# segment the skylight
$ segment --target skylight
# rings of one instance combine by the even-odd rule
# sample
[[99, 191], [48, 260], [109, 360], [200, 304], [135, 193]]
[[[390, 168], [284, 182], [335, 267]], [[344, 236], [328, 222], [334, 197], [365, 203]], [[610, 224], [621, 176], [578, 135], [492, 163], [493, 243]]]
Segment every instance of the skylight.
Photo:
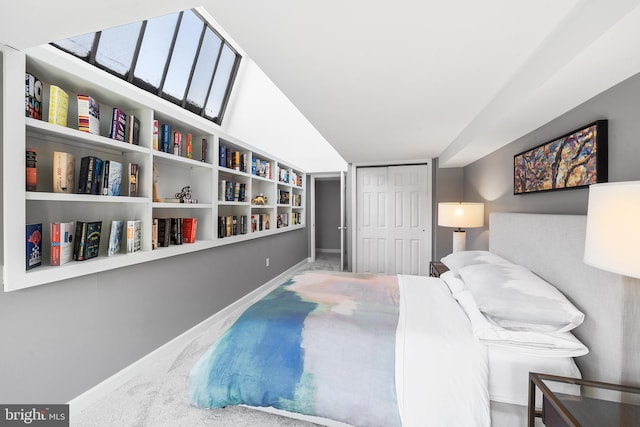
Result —
[[137, 86], [219, 124], [222, 120], [241, 57], [199, 14], [191, 9], [176, 13], [53, 42], [55, 46]]

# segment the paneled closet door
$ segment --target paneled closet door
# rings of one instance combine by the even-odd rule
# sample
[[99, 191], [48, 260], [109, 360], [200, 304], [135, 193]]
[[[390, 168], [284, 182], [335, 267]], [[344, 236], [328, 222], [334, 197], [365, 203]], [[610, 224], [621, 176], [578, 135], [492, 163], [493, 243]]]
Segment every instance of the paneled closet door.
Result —
[[429, 233], [427, 224], [428, 214], [427, 210], [428, 184], [427, 168], [425, 164], [412, 165], [357, 168], [356, 177], [356, 271], [361, 272], [392, 274], [404, 274], [427, 275]]

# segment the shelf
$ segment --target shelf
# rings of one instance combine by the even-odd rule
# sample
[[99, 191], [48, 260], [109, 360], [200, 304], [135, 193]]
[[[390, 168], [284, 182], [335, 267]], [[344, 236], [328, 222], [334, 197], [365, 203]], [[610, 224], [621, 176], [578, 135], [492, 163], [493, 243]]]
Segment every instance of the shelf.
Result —
[[82, 132], [72, 128], [51, 124], [46, 121], [29, 118], [25, 118], [26, 122], [27, 133], [31, 136], [37, 136], [49, 142], [54, 142], [75, 147], [90, 146], [101, 151], [105, 151], [122, 154], [125, 153], [140, 153], [149, 154], [149, 149], [142, 146], [127, 143], [98, 135]]
[[161, 151], [153, 150], [154, 162], [156, 159], [171, 165], [179, 165], [185, 167], [189, 167], [209, 169], [213, 169], [215, 167], [209, 163], [187, 158], [169, 153], [166, 153]]
[[250, 177], [255, 180], [267, 182], [274, 182], [274, 180], [273, 179], [260, 176], [251, 174]]
[[28, 201], [39, 201], [62, 202], [74, 202], [107, 203], [120, 203], [145, 204], [152, 202], [149, 198], [139, 197], [117, 196], [90, 195], [80, 194], [55, 193], [43, 192], [26, 192], [25, 199]]
[[[304, 181], [305, 173], [279, 162], [277, 158], [227, 134], [217, 125], [119, 80], [99, 69], [78, 64], [74, 58], [50, 46], [31, 48], [28, 57], [24, 52], [0, 47], [3, 58], [2, 87], [4, 107], [1, 111], [4, 135], [11, 135], [12, 142], [2, 146], [3, 194], [8, 203], [3, 204], [3, 252], [2, 269], [4, 290], [8, 292], [175, 256], [305, 228], [303, 224], [276, 229], [276, 215], [294, 215], [304, 221], [304, 209], [287, 204], [277, 205], [278, 187], [292, 194], [299, 194], [304, 205], [304, 190], [289, 183], [278, 183], [278, 170], [284, 170]], [[53, 154], [57, 150], [74, 155], [75, 186], [78, 182], [81, 158], [91, 156], [122, 163], [125, 170], [128, 163], [139, 164], [137, 197], [58, 193], [53, 193]], [[96, 220], [103, 223], [99, 257], [84, 261], [73, 261], [61, 266], [49, 266], [51, 222]], [[25, 92], [23, 84], [25, 72], [34, 73], [43, 83], [42, 117], [48, 117], [48, 95], [50, 85], [58, 85], [69, 94], [68, 127], [55, 125], [42, 120], [25, 117]], [[151, 249], [152, 221], [160, 217], [192, 217], [198, 219], [197, 242]], [[134, 219], [142, 221], [142, 252], [106, 256], [111, 220]], [[154, 122], [171, 125], [173, 131], [193, 135], [193, 159], [153, 149]], [[140, 119], [139, 146], [107, 138], [113, 107], [118, 107]], [[100, 135], [82, 132], [77, 129], [77, 93], [88, 93], [100, 103], [101, 116]], [[25, 224], [42, 223], [42, 266], [25, 270]], [[218, 216], [247, 217], [248, 234], [218, 238]], [[217, 201], [220, 180], [243, 183], [246, 202]], [[25, 147], [37, 149], [37, 191], [25, 191]], [[249, 170], [243, 171], [219, 166], [220, 146], [240, 153], [242, 163]], [[201, 203], [153, 202], [152, 194], [170, 201], [183, 187], [190, 187], [193, 199]], [[267, 214], [272, 229], [251, 233], [250, 217]], [[270, 201], [270, 205], [251, 205], [251, 199], [262, 194]], [[123, 169], [122, 184], [123, 194], [128, 194], [128, 175]], [[206, 162], [201, 161], [203, 139], [207, 140]], [[264, 171], [268, 169], [272, 178], [252, 174], [252, 170]], [[260, 169], [252, 169], [253, 159], [259, 160]]]
[[161, 209], [159, 208], [166, 209], [164, 208], [173, 209], [212, 209], [213, 205], [204, 203], [182, 203], [160, 202], [153, 202], [152, 207], [155, 209]]

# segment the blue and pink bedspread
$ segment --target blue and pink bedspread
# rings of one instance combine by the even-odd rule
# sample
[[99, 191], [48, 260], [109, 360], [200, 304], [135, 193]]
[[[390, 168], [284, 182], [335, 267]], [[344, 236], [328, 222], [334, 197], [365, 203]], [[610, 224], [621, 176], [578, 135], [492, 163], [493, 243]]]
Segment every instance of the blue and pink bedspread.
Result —
[[192, 369], [190, 377], [191, 402], [197, 406], [214, 408], [242, 404], [259, 407], [269, 407], [341, 421], [358, 426], [397, 426], [401, 425], [396, 396], [395, 369], [395, 352], [400, 298], [397, 277], [390, 276], [308, 272], [294, 277], [248, 308], [217, 342], [205, 353]]

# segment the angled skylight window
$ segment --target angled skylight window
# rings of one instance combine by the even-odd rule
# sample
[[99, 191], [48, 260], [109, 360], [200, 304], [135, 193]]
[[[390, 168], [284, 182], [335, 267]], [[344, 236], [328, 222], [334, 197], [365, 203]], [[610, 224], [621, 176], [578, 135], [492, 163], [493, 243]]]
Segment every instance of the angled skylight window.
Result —
[[175, 13], [148, 20], [146, 26], [135, 68], [133, 82], [136, 85], [152, 92], [157, 93], [163, 77], [166, 64], [173, 42], [175, 31], [180, 13]]
[[131, 68], [136, 46], [140, 33], [142, 23], [138, 22], [106, 30], [98, 33], [98, 43], [95, 55], [95, 63], [101, 67], [111, 71], [121, 77], [126, 76]]
[[54, 42], [53, 45], [127, 81], [141, 88], [217, 123], [221, 123], [241, 57], [199, 14], [192, 10], [185, 11]]
[[204, 27], [203, 22], [191, 11], [185, 11], [182, 16], [178, 32], [163, 86], [163, 94], [167, 95], [175, 99], [183, 100], [185, 96], [187, 86], [191, 77], [191, 71], [194, 65], [196, 53], [199, 47]]
[[92, 50], [96, 34], [94, 33], [86, 34], [66, 39], [56, 42], [59, 47], [80, 58], [85, 60], [89, 60], [89, 56]]
[[211, 77], [213, 75], [218, 59], [222, 45], [222, 39], [215, 33], [210, 28], [206, 28], [204, 37], [198, 57], [186, 101], [185, 107], [193, 111], [202, 111], [205, 105], [205, 100], [207, 99], [212, 82]]

